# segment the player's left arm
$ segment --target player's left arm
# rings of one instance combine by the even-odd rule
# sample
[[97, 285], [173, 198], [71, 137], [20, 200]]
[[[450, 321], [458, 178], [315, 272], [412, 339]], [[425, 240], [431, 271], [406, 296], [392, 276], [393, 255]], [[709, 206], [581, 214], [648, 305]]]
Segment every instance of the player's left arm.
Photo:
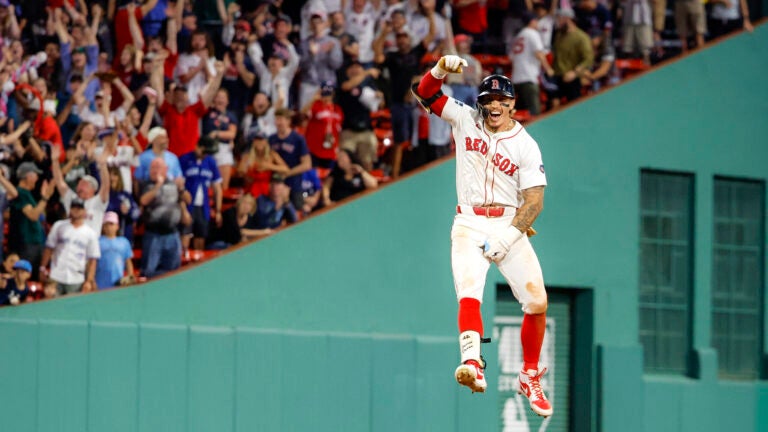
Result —
[[534, 222], [542, 210], [543, 206], [544, 191], [545, 187], [544, 185], [539, 185], [523, 190], [522, 194], [524, 199], [522, 206], [518, 209], [514, 218], [513, 217], [512, 225], [517, 228], [520, 232], [525, 233], [531, 228]]

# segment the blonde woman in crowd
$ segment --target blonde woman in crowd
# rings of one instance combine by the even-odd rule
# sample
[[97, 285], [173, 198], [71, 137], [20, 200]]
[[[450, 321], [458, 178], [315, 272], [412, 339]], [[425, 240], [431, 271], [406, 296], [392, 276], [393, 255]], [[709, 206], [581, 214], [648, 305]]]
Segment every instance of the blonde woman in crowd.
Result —
[[273, 173], [285, 174], [289, 171], [289, 167], [278, 153], [271, 151], [266, 134], [259, 130], [255, 130], [248, 135], [247, 139], [250, 144], [250, 149], [242, 158], [237, 172], [246, 179], [246, 190], [255, 197], [268, 193], [270, 180]]

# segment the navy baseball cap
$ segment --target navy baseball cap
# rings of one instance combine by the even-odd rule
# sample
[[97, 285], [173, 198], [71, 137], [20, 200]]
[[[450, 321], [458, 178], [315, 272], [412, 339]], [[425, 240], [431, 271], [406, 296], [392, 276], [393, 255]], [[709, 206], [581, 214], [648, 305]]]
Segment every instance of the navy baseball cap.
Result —
[[282, 174], [276, 172], [272, 174], [270, 181], [273, 183], [285, 183], [286, 177]]
[[109, 127], [101, 129], [97, 134], [98, 139], [104, 139], [105, 137], [113, 135], [115, 132], [115, 128]]
[[252, 141], [258, 139], [267, 139], [267, 135], [264, 131], [259, 128], [253, 128], [248, 132], [247, 137], [247, 141]]
[[327, 81], [322, 84], [321, 91], [321, 95], [324, 96], [328, 96], [333, 94], [335, 90], [335, 86], [331, 81]]
[[287, 23], [288, 25], [292, 25], [292, 21], [290, 17], [286, 14], [281, 13], [281, 14], [278, 15], [275, 21], [275, 23], [282, 21]]

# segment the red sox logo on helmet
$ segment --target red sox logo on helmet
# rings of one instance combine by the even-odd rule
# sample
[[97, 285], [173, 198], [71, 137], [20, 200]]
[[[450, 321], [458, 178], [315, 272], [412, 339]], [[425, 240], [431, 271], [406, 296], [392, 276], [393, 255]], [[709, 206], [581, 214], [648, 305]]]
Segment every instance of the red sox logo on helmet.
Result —
[[500, 88], [499, 81], [495, 79], [493, 79], [492, 82], [492, 89], [495, 90], [499, 90]]

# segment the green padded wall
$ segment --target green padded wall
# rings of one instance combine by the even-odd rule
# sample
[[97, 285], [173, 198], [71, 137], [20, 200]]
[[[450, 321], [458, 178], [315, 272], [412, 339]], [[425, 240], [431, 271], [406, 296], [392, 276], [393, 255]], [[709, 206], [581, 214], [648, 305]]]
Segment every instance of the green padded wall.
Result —
[[[489, 369], [490, 392], [473, 396], [453, 384], [452, 373], [457, 363], [455, 301], [450, 271], [449, 232], [455, 204], [454, 164], [451, 160], [258, 242], [171, 277], [135, 287], [0, 310], [0, 359], [16, 367], [0, 367], [0, 401], [9, 407], [22, 396], [30, 408], [22, 415], [3, 417], [3, 430], [80, 432], [109, 426], [111, 430], [166, 431], [433, 431], [499, 430], [495, 372]], [[764, 382], [726, 382], [717, 380], [717, 356], [710, 346], [709, 313], [713, 175], [766, 179], [768, 161], [768, 82], [768, 29], [763, 24], [752, 35], [740, 35], [541, 120], [528, 128], [541, 145], [549, 180], [544, 212], [536, 225], [541, 233], [532, 240], [541, 260], [547, 285], [593, 289], [597, 430], [612, 432], [765, 430], [768, 423], [768, 385]], [[639, 169], [653, 168], [691, 172], [696, 175], [696, 239], [693, 340], [701, 371], [697, 378], [643, 376], [637, 317]], [[494, 289], [485, 293], [484, 319], [490, 324], [494, 314]], [[503, 282], [497, 270], [490, 271], [487, 287]], [[495, 356], [493, 344], [485, 353]]]

